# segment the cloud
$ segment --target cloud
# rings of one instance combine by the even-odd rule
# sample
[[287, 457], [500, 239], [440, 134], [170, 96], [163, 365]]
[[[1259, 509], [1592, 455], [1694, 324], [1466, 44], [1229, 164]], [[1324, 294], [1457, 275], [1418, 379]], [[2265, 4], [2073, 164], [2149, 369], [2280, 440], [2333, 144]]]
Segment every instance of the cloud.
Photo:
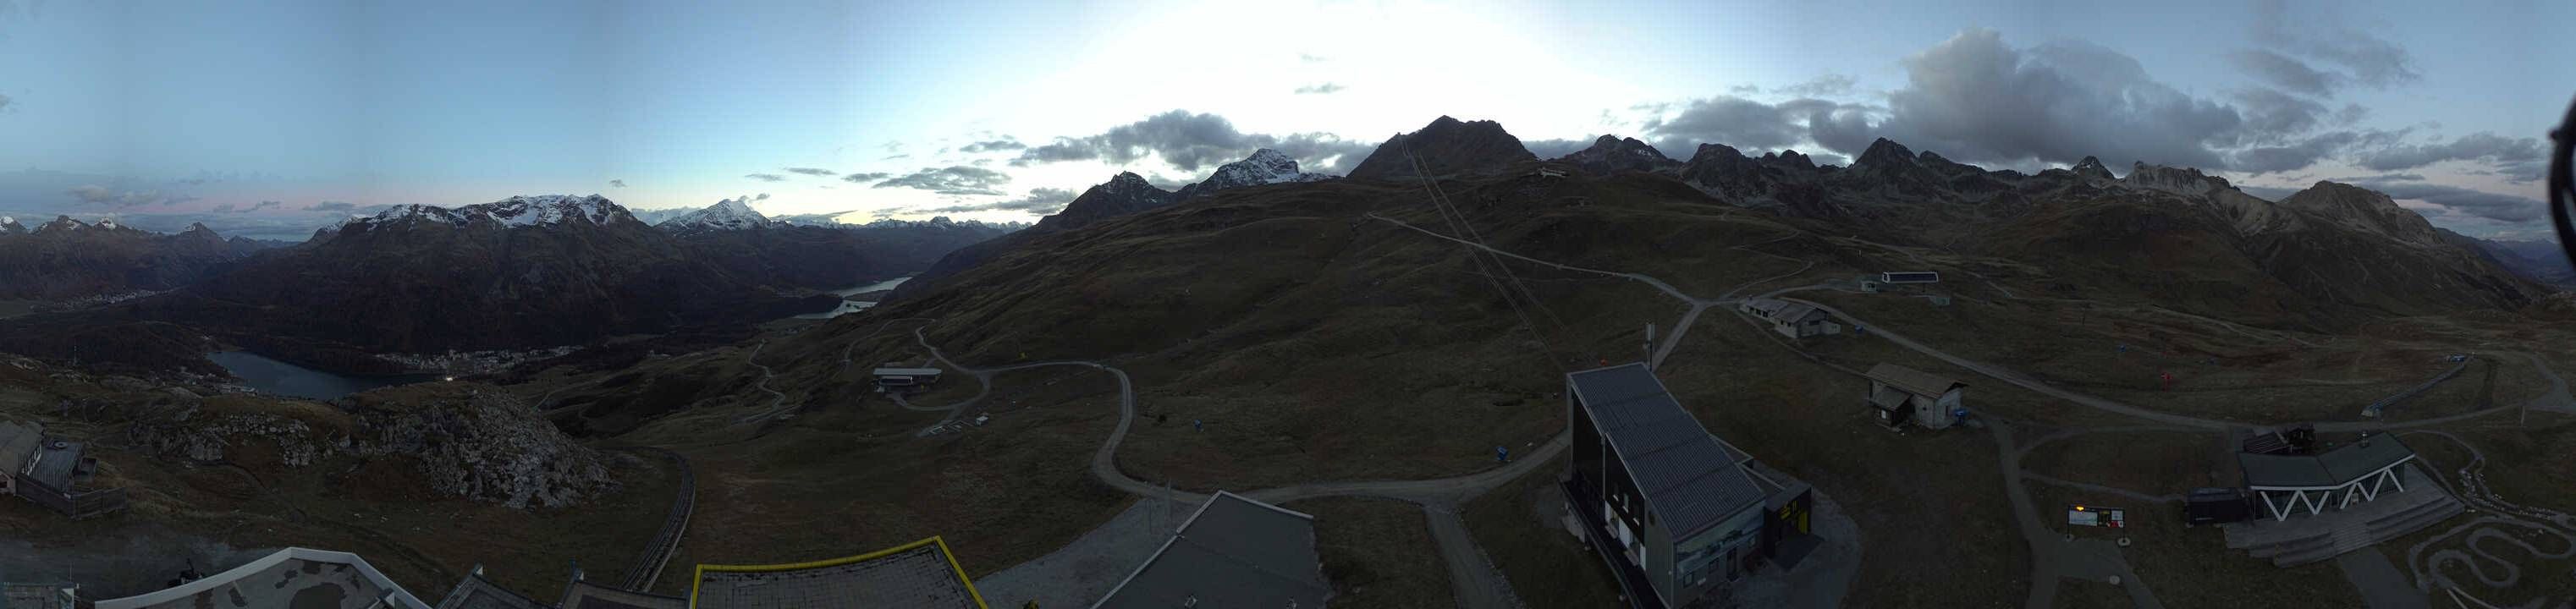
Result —
[[866, 183], [879, 181], [891, 176], [891, 173], [879, 172], [870, 172], [868, 173], [855, 173], [847, 174], [841, 178], [845, 181], [856, 183]]
[[752, 200], [767, 200], [771, 198], [771, 195], [768, 193], [760, 193]]
[[2328, 95], [2341, 83], [2342, 75], [2318, 70], [2309, 66], [2306, 62], [2268, 50], [2247, 49], [2231, 53], [2226, 58], [2239, 69], [2274, 86], [2294, 92], [2314, 96]]
[[130, 207], [148, 205], [159, 205], [166, 206], [199, 199], [198, 197], [179, 195], [165, 195], [158, 191], [116, 191], [93, 183], [68, 189], [66, 193], [79, 203], [91, 205], [104, 205], [116, 207]]
[[2363, 135], [2348, 130], [2314, 135], [2289, 144], [2276, 146], [2257, 146], [2234, 151], [2229, 154], [2229, 168], [2258, 174], [2298, 170], [2335, 155], [2362, 139]]
[[613, 179], [609, 181], [609, 185], [613, 188], [624, 188], [628, 185], [621, 179]]
[[2448, 212], [2511, 223], [2535, 222], [2548, 216], [2547, 204], [2529, 197], [2492, 193], [2451, 186], [2414, 181], [2406, 178], [2421, 178], [2411, 173], [2358, 179], [2354, 183], [2389, 195], [2392, 199], [2415, 200], [2438, 206]]
[[980, 153], [1024, 149], [1028, 147], [1014, 138], [1005, 137], [995, 140], [974, 142], [959, 148], [960, 151], [968, 153]]
[[1331, 94], [1344, 90], [1345, 86], [1330, 82], [1327, 82], [1318, 84], [1299, 87], [1293, 91], [1296, 94]]
[[1048, 188], [1035, 188], [1028, 191], [1028, 196], [992, 202], [949, 206], [920, 210], [919, 213], [963, 213], [989, 211], [1019, 211], [1037, 215], [1051, 214], [1059, 210], [1076, 197], [1076, 193], [1068, 189]]
[[1809, 111], [1834, 108], [1837, 104], [1820, 100], [1798, 100], [1775, 105], [1732, 96], [1718, 96], [1690, 102], [1676, 116], [1651, 118], [1644, 123], [1642, 134], [1655, 141], [1659, 149], [1690, 150], [1700, 143], [1724, 143], [1741, 148], [1758, 149], [1778, 149], [1799, 142], [1807, 131], [1798, 121]]
[[71, 189], [66, 192], [80, 202], [90, 204], [98, 204], [107, 203], [113, 200], [114, 196], [111, 190], [105, 187], [97, 185], [83, 185]]
[[352, 203], [336, 201], [322, 201], [303, 208], [306, 211], [347, 212], [354, 211], [357, 207]]
[[838, 173], [828, 169], [805, 167], [790, 167], [783, 170], [787, 172], [815, 176], [832, 176]]
[[1848, 95], [1854, 91], [1856, 82], [1852, 77], [1838, 74], [1824, 74], [1805, 82], [1771, 89], [1773, 93], [1804, 97], [1824, 97]]
[[[2331, 113], [2323, 103], [2294, 96], [2270, 88], [2255, 88], [2235, 92], [2232, 96], [2238, 102], [2236, 106], [2243, 121], [2243, 130], [2238, 140], [2248, 144], [2277, 144], [2318, 127]], [[2348, 111], [2356, 110], [2358, 106], [2351, 106]]]
[[1299, 53], [1298, 56], [1301, 62], [1310, 63], [1321, 63], [1331, 61], [1326, 57], [1305, 53]]
[[881, 158], [881, 160], [892, 160], [908, 158], [913, 156], [907, 153], [905, 154], [895, 154], [887, 156]]
[[246, 208], [242, 208], [230, 203], [216, 205], [212, 210], [217, 213], [250, 213], [265, 209], [279, 207], [283, 205], [281, 201], [265, 200]]
[[2046, 43], [2020, 50], [2006, 45], [1996, 31], [1973, 28], [1904, 61], [1910, 84], [1889, 96], [1890, 117], [1878, 127], [1887, 136], [1920, 149], [1935, 149], [1952, 158], [2009, 162], [2030, 159], [2067, 163], [2093, 154], [2119, 161], [2135, 160], [2158, 164], [2221, 168], [2222, 160], [2212, 145], [2233, 143], [2244, 121], [2232, 107], [2186, 94], [2151, 78], [2135, 59], [2090, 43], [2071, 41]]
[[2506, 138], [2490, 132], [2479, 132], [2460, 137], [2448, 143], [2404, 145], [2396, 144], [2362, 152], [2355, 159], [2356, 165], [2368, 169], [2384, 171], [2411, 169], [2445, 161], [2486, 161], [2492, 163], [2499, 172], [2518, 181], [2539, 180], [2545, 172], [2544, 149], [2536, 138]]
[[1003, 194], [995, 188], [1010, 181], [1009, 176], [993, 170], [968, 166], [951, 166], [944, 168], [926, 168], [904, 176], [887, 179], [875, 184], [874, 188], [910, 188], [952, 195], [998, 195]]
[[2318, 4], [2327, 10], [2292, 15], [2282, 0], [2257, 0], [2251, 34], [2258, 43], [2340, 68], [2342, 78], [2363, 85], [2378, 88], [2420, 80], [2421, 74], [2414, 69], [2412, 54], [2395, 43], [2347, 25], [2343, 15], [2333, 11], [2345, 7], [2340, 3]]
[[1132, 123], [1113, 127], [1100, 134], [1077, 138], [1059, 137], [1047, 144], [1029, 148], [1011, 162], [1012, 166], [1027, 166], [1034, 163], [1099, 160], [1122, 166], [1153, 155], [1185, 172], [1241, 159], [1258, 148], [1272, 148], [1300, 160], [1305, 170], [1336, 171], [1375, 150], [1373, 145], [1343, 139], [1328, 133], [1302, 133], [1283, 136], [1239, 132], [1226, 118], [1215, 114], [1194, 114], [1184, 110], [1172, 110]]
[[1728, 93], [1736, 95], [1752, 95], [1759, 94], [1762, 90], [1761, 86], [1750, 84], [1742, 84], [1738, 85], [1733, 85], [1728, 87]]
[[13, 98], [4, 94], [0, 94], [0, 109], [5, 109], [13, 103]]

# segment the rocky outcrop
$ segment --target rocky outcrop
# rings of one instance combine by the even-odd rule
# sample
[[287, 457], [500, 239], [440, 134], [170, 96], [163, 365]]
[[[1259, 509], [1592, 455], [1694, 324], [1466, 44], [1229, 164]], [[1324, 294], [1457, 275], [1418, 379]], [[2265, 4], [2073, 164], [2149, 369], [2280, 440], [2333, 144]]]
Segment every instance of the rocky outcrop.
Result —
[[352, 396], [335, 405], [269, 399], [252, 396], [225, 396], [202, 400], [175, 399], [152, 416], [142, 417], [133, 430], [138, 446], [163, 458], [200, 462], [227, 462], [254, 468], [303, 469], [338, 457], [407, 463], [431, 495], [500, 503], [511, 508], [570, 506], [616, 487], [603, 454], [570, 440], [522, 400], [487, 387], [450, 383], [427, 389], [415, 387]]
[[453, 391], [433, 396], [416, 396], [398, 407], [380, 409], [366, 405], [368, 396], [353, 396], [357, 432], [352, 450], [361, 457], [415, 459], [417, 470], [434, 493], [501, 503], [509, 507], [565, 507], [615, 485], [599, 452], [571, 441], [524, 401], [503, 392], [472, 389], [459, 396]]

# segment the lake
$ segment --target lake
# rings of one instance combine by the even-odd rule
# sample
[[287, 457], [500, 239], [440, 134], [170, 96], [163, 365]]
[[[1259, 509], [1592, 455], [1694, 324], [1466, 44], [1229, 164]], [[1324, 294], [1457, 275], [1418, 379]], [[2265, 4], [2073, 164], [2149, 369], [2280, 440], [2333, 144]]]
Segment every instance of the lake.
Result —
[[851, 295], [883, 290], [891, 290], [912, 278], [910, 277], [901, 277], [856, 287], [835, 290], [831, 292], [844, 297]]
[[206, 356], [249, 386], [262, 392], [276, 395], [325, 400], [380, 387], [430, 381], [441, 377], [427, 374], [365, 376], [342, 375], [315, 370], [268, 358], [245, 351], [210, 352]]
[[[828, 319], [868, 309], [876, 304], [874, 301], [852, 301], [844, 300], [837, 307], [830, 311], [797, 315], [796, 319]], [[910, 279], [909, 276], [855, 287], [832, 290], [835, 295], [846, 297], [851, 295], [892, 289]]]

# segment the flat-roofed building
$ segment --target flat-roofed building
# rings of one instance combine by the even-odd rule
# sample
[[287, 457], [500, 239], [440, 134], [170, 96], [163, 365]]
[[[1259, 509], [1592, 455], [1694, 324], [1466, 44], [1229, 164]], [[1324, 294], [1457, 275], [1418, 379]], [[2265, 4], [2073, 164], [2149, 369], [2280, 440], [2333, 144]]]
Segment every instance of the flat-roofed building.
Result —
[[174, 587], [129, 597], [99, 601], [96, 609], [192, 609], [209, 606], [256, 607], [289, 607], [297, 609], [433, 609], [353, 553], [290, 547], [234, 568]]

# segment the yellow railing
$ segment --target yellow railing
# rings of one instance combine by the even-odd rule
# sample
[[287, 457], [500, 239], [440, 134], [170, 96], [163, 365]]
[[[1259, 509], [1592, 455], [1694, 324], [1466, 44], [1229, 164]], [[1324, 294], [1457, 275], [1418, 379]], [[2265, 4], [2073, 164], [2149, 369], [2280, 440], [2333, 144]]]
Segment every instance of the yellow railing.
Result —
[[921, 548], [926, 545], [936, 545], [943, 558], [979, 608], [987, 607], [969, 578], [956, 561], [954, 555], [941, 537], [935, 536], [913, 542], [860, 555], [796, 563], [761, 565], [722, 565], [698, 564], [691, 585], [689, 601], [691, 608], [697, 607], [700, 583], [706, 573], [750, 573], [791, 571], [829, 567], [861, 562]]

